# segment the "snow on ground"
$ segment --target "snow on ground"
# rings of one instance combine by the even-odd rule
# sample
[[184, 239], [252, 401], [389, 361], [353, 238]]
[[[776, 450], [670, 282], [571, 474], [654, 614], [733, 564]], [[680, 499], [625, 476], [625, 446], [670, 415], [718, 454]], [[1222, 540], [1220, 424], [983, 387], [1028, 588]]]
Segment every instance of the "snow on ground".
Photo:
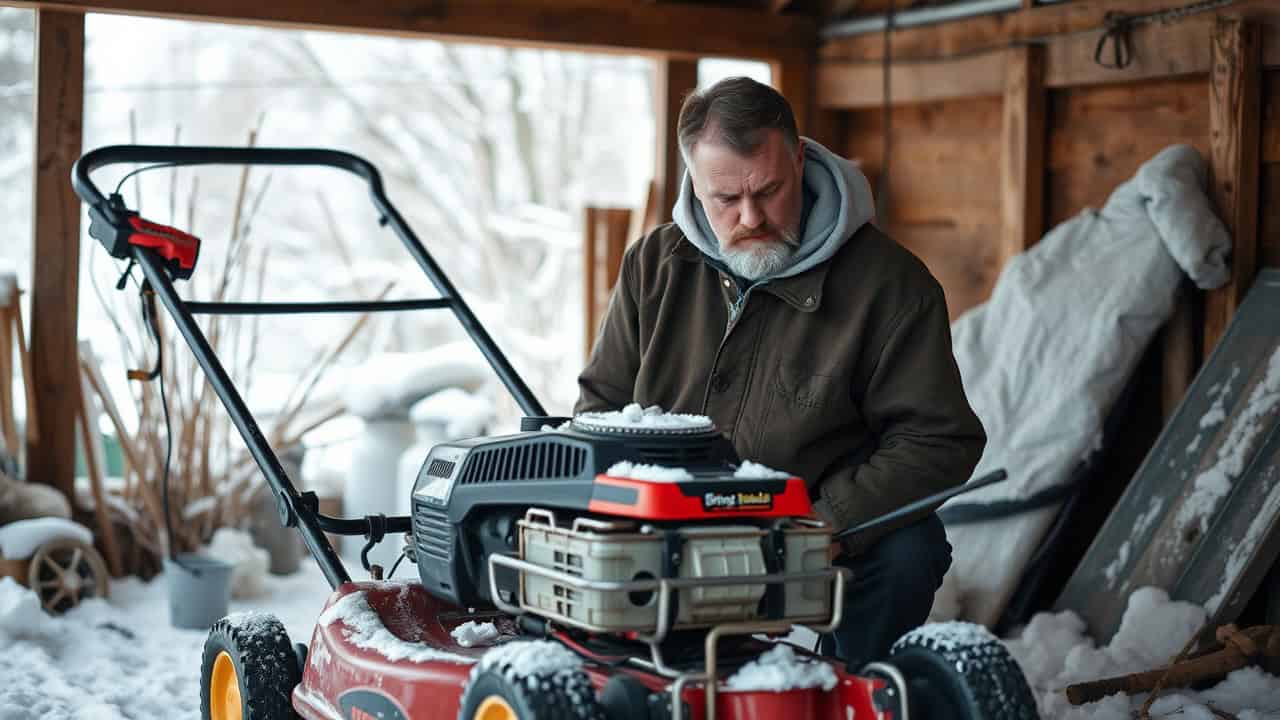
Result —
[[[45, 616], [32, 592], [8, 578], [0, 579], [0, 720], [89, 720], [199, 718], [199, 670], [205, 631], [175, 629], [170, 626], [167, 594], [163, 575], [146, 584], [134, 578], [112, 582], [109, 600], [89, 599], [60, 618]], [[292, 576], [266, 576], [262, 596], [231, 602], [231, 612], [258, 610], [275, 614], [285, 625], [292, 641], [309, 643], [311, 631], [330, 590], [315, 563], [304, 563], [302, 570]]]
[[[113, 583], [109, 600], [88, 600], [59, 619], [42, 613], [33, 594], [10, 579], [0, 579], [0, 720], [91, 720], [189, 718], [199, 717], [199, 668], [205, 632], [170, 628], [164, 578], [145, 583], [132, 578]], [[1074, 613], [1038, 614], [1017, 638], [1004, 641], [1025, 671], [1039, 702], [1041, 716], [1050, 720], [1124, 720], [1133, 717], [1145, 698], [1115, 696], [1081, 707], [1070, 706], [1061, 692], [1069, 683], [1156, 667], [1178, 652], [1206, 616], [1203, 608], [1170, 600], [1162, 590], [1145, 588], [1133, 594], [1118, 634], [1102, 648], [1084, 633], [1084, 623]], [[1151, 708], [1154, 720], [1214, 720], [1213, 710], [1230, 713], [1242, 720], [1280, 720], [1280, 679], [1252, 668], [1236, 671], [1216, 686], [1202, 691], [1170, 689]], [[292, 641], [308, 642], [330, 589], [314, 563], [308, 562], [294, 576], [265, 576], [262, 595], [232, 602], [231, 612], [260, 611], [277, 615], [285, 625]], [[796, 672], [808, 678], [813, 668], [804, 663], [782, 675], [774, 665], [796, 665], [781, 657], [758, 664], [779, 682], [794, 682]], [[359, 617], [363, 608], [353, 599], [332, 615]], [[532, 647], [542, 667], [551, 667], [550, 656]], [[357, 622], [353, 631], [377, 631]]]

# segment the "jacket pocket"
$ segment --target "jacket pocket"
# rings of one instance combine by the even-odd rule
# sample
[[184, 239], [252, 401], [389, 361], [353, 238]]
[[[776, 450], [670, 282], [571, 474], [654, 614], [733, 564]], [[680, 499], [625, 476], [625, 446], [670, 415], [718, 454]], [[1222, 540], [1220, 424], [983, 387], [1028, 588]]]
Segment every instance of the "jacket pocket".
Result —
[[838, 398], [832, 395], [838, 391], [838, 381], [834, 375], [815, 372], [792, 361], [783, 360], [778, 363], [772, 383], [772, 394], [799, 410], [820, 410], [826, 407], [836, 405]]

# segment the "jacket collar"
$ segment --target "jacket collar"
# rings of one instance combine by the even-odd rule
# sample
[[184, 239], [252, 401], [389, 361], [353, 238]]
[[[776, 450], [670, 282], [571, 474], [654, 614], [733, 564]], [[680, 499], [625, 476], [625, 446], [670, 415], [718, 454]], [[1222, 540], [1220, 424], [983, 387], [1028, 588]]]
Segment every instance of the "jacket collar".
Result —
[[[829, 260], [799, 274], [786, 278], [771, 280], [758, 289], [772, 294], [802, 312], [814, 312], [821, 306], [822, 294], [831, 261]], [[670, 254], [680, 260], [706, 263], [709, 268], [715, 269], [703, 253], [685, 238], [681, 237], [672, 247]]]

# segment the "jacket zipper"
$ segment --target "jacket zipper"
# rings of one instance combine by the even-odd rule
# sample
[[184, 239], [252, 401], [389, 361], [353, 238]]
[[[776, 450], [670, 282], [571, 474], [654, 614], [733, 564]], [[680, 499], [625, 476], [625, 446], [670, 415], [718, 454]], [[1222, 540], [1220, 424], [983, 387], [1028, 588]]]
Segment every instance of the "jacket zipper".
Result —
[[712, 379], [716, 374], [719, 360], [725, 343], [737, 321], [741, 317], [750, 294], [756, 285], [751, 285], [745, 292], [741, 293], [738, 300], [730, 306], [729, 311], [730, 315], [723, 334], [716, 351], [711, 369], [711, 374], [708, 378], [700, 413], [705, 415], [711, 389]]

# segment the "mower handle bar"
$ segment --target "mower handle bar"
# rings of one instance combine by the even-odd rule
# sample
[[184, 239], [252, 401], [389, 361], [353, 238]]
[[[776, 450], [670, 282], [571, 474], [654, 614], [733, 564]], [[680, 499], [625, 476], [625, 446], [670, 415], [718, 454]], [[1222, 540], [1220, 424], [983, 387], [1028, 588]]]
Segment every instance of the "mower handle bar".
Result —
[[[345, 151], [311, 148], [261, 148], [198, 146], [111, 145], [91, 150], [76, 161], [71, 170], [73, 190], [89, 205], [97, 207], [109, 202], [89, 176], [93, 171], [110, 165], [147, 163], [168, 166], [232, 165], [285, 166], [319, 166], [336, 168], [354, 174], [367, 182], [372, 200], [384, 223], [390, 225], [442, 297], [440, 301], [397, 308], [394, 303], [321, 303], [310, 306], [315, 309], [344, 305], [347, 311], [379, 309], [410, 309], [414, 307], [449, 307], [526, 415], [543, 417], [545, 410], [462, 298], [452, 283], [386, 196], [380, 172], [371, 162]], [[246, 314], [253, 307], [245, 303], [237, 312], [237, 304], [191, 303], [198, 311]], [[261, 304], [255, 309], [260, 312], [308, 312], [307, 304], [295, 303], [292, 309], [263, 310]]]
[[[227, 164], [291, 166], [327, 166], [345, 170], [365, 179], [369, 186], [373, 203], [436, 288], [442, 298], [527, 415], [545, 415], [545, 411], [440, 268], [385, 195], [380, 175], [372, 164], [352, 154], [332, 150], [211, 147], [181, 147], [124, 145], [103, 147], [88, 152], [76, 161], [71, 172], [72, 187], [81, 199], [95, 209], [110, 203], [90, 178], [90, 172], [108, 165], [124, 163], [152, 163], [170, 166]], [[163, 257], [153, 249], [130, 244], [129, 249], [152, 290], [170, 314], [273, 491], [282, 525], [298, 528], [306, 546], [320, 566], [332, 588], [351, 580], [345, 568], [323, 533], [364, 534], [374, 543], [387, 533], [408, 531], [409, 517], [368, 516], [362, 519], [335, 518], [321, 515], [313, 493], [300, 494], [286, 474], [278, 458], [192, 314], [192, 309], [178, 294]]]
[[999, 469], [964, 484], [918, 500], [856, 526], [842, 530], [834, 534], [833, 539], [840, 540], [875, 529], [944, 502], [956, 496], [968, 493], [1006, 479], [1008, 473], [1003, 469]]

